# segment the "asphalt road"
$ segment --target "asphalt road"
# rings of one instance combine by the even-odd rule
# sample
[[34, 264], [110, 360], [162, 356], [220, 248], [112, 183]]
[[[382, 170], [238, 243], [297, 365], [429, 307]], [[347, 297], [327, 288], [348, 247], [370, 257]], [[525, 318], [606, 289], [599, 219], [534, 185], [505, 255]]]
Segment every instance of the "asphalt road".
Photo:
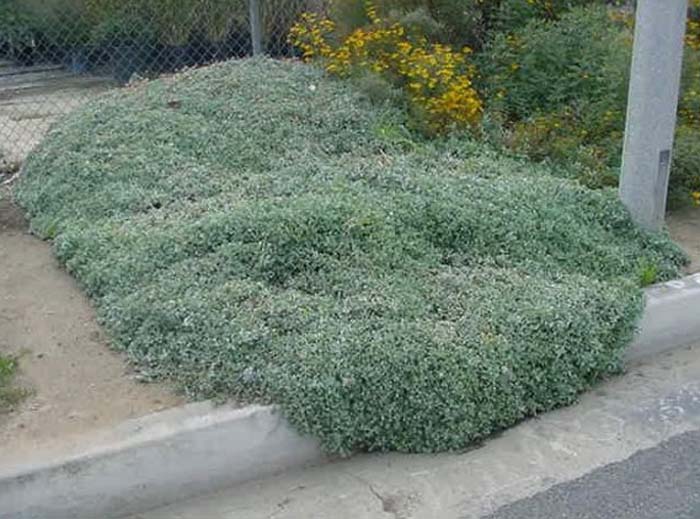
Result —
[[485, 519], [700, 519], [700, 432], [696, 431], [677, 436], [652, 449], [641, 451], [625, 461], [608, 465], [573, 481], [558, 485], [548, 490], [504, 507]]

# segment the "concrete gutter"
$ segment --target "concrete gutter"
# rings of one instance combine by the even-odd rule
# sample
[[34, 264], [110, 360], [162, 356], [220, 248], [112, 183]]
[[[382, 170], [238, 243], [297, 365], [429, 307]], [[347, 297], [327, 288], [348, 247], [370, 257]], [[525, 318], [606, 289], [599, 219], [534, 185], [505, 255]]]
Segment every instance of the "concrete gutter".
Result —
[[[291, 468], [326, 461], [315, 440], [299, 436], [273, 408], [256, 406], [239, 409], [224, 406], [218, 408], [209, 403], [199, 403], [130, 421], [115, 429], [92, 438], [76, 452], [53, 455], [36, 454], [43, 461], [12, 467], [0, 467], [0, 519], [116, 518], [138, 513], [167, 504], [277, 473]], [[685, 346], [700, 339], [700, 273], [689, 277], [649, 288], [646, 293], [647, 303], [638, 336], [626, 355], [626, 361], [631, 362], [675, 348]]]

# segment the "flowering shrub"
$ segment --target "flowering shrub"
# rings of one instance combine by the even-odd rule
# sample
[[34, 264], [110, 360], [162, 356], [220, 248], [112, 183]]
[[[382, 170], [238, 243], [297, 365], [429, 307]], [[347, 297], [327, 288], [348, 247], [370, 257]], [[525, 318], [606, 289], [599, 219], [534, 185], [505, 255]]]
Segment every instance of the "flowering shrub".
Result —
[[688, 22], [686, 40], [687, 46], [694, 51], [700, 51], [700, 0], [691, 0], [690, 5], [690, 17]]
[[[499, 21], [489, 36], [489, 44], [472, 58], [469, 51], [455, 52], [449, 46], [427, 40], [456, 41], [449, 32], [440, 35], [421, 29], [407, 13], [420, 9], [437, 20], [444, 14], [441, 0], [422, 7], [421, 0], [398, 3], [391, 0], [376, 0], [377, 4], [356, 0], [347, 0], [343, 5], [365, 6], [352, 23], [305, 14], [294, 29], [291, 37], [307, 61], [320, 62], [329, 73], [342, 77], [356, 76], [359, 71], [366, 71], [385, 82], [372, 84], [378, 88], [388, 83], [401, 88], [420, 120], [427, 120], [431, 129], [443, 130], [451, 125], [475, 124], [485, 109], [497, 139], [511, 149], [535, 159], [556, 161], [591, 188], [616, 184], [621, 158], [634, 27], [634, 11], [611, 7], [612, 2], [593, 0], [472, 0], [482, 12], [498, 10]], [[691, 0], [681, 94], [678, 107], [679, 133], [671, 182], [674, 201], [689, 201], [689, 193], [700, 191], [700, 168], [693, 139], [700, 139], [700, 0]], [[379, 15], [388, 11], [391, 21]], [[384, 91], [376, 98], [387, 99]]]
[[299, 48], [305, 61], [319, 61], [328, 73], [342, 77], [348, 77], [359, 72], [379, 74], [404, 90], [414, 113], [424, 120], [432, 131], [442, 131], [452, 127], [467, 127], [479, 122], [482, 111], [482, 104], [472, 83], [476, 71], [468, 60], [471, 50], [467, 47], [458, 52], [447, 45], [431, 43], [424, 37], [412, 35], [399, 23], [388, 24], [378, 14], [376, 6], [371, 2], [366, 2], [366, 15], [370, 22], [369, 27], [359, 27], [343, 37], [338, 36], [335, 24], [332, 20], [308, 13], [303, 15], [290, 32], [290, 43]]
[[[494, 25], [500, 0], [373, 0], [373, 7], [391, 22], [400, 22], [405, 28], [417, 29], [433, 40], [451, 44], [458, 48], [466, 45], [474, 49], [480, 49], [489, 37]], [[338, 25], [339, 33], [345, 35], [359, 27], [366, 26], [370, 21], [366, 13], [366, 0], [338, 0], [330, 2], [329, 15]]]
[[[533, 19], [555, 20], [574, 7], [592, 4], [608, 4], [616, 0], [373, 0], [379, 12], [383, 13], [393, 22], [399, 22], [405, 27], [414, 27], [420, 30], [431, 39], [460, 48], [466, 45], [478, 52], [491, 40], [496, 32], [509, 32], [523, 26]], [[331, 0], [328, 11], [331, 19], [335, 21], [341, 34], [348, 34], [357, 27], [365, 26], [369, 22], [366, 12], [365, 0]]]
[[700, 21], [690, 19], [688, 23], [688, 27], [686, 39], [687, 44], [691, 49], [696, 50], [700, 50]]

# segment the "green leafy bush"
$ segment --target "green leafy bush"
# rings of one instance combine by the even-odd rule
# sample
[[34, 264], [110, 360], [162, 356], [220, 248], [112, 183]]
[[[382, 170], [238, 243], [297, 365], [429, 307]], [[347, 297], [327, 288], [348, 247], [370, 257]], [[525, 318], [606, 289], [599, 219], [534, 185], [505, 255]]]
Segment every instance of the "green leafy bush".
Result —
[[672, 176], [673, 180], [669, 194], [670, 203], [672, 207], [677, 207], [700, 202], [700, 165], [700, 128], [688, 126], [680, 126], [676, 133], [672, 165]]
[[158, 44], [183, 46], [197, 36], [203, 36], [211, 42], [221, 42], [234, 27], [247, 27], [248, 6], [245, 0], [58, 0], [51, 2], [9, 0], [8, 5], [0, 7], [1, 18], [0, 27], [12, 24], [13, 32], [3, 30], [0, 34], [12, 34], [22, 31], [41, 38], [46, 44], [51, 45], [55, 52], [80, 46], [88, 47], [124, 43], [138, 43], [144, 46]]
[[245, 16], [246, 6], [243, 0], [231, 0], [226, 2], [220, 0], [85, 0], [83, 17], [88, 20], [92, 29], [93, 43], [134, 42], [146, 45], [157, 43], [173, 46], [184, 46], [200, 31], [212, 41], [220, 41], [236, 23], [240, 23]]
[[[62, 50], [67, 50], [89, 43], [91, 29], [86, 14], [85, 3], [81, 0], [57, 0], [50, 2], [44, 2], [40, 0], [4, 0], [0, 6], [0, 48], [4, 39], [16, 39], [20, 34], [25, 46], [31, 45], [39, 54], [48, 50], [53, 53], [58, 53]], [[10, 52], [5, 54], [10, 58], [19, 59]]]
[[[537, 161], [548, 160], [564, 166], [560, 171], [567, 171], [591, 187], [612, 186], [617, 185], [624, 132], [626, 105], [632, 47], [632, 20], [629, 13], [601, 6], [572, 9], [553, 22], [536, 19], [513, 33], [500, 33], [477, 59], [482, 78], [481, 89], [490, 119], [499, 122], [505, 130], [499, 136], [500, 143]], [[697, 189], [697, 150], [692, 139], [698, 135], [700, 102], [700, 51], [688, 46], [685, 55], [679, 114], [679, 142], [676, 147], [671, 180], [671, 197], [674, 205], [681, 200], [690, 200], [689, 192]]]
[[[574, 7], [592, 4], [602, 5], [609, 2], [602, 0], [375, 0], [370, 3], [376, 6], [380, 16], [409, 27], [435, 41], [439, 41], [460, 47], [465, 45], [478, 50], [486, 44], [498, 33], [507, 33], [522, 27], [532, 20], [555, 20]], [[365, 13], [367, 0], [330, 0], [330, 13], [332, 18], [346, 34], [359, 27], [367, 25], [370, 21]]]
[[18, 9], [14, 3], [7, 2], [0, 5], [0, 55], [9, 57], [15, 59], [24, 52], [36, 45], [35, 38], [37, 27], [36, 21], [26, 13]]
[[523, 120], [535, 114], [556, 112], [565, 108], [579, 109], [581, 116], [590, 116], [591, 122], [607, 110], [619, 110], [625, 103], [631, 53], [631, 32], [612, 20], [606, 7], [593, 7], [584, 9], [575, 9], [556, 22], [534, 20], [518, 31], [499, 34], [478, 59], [478, 67], [483, 77], [482, 89], [489, 100], [491, 110], [500, 113], [507, 120]]
[[499, 34], [481, 56], [477, 57], [482, 77], [482, 89], [490, 116], [506, 128], [500, 143], [537, 161], [547, 160], [566, 166], [560, 169], [576, 177], [590, 187], [615, 186], [617, 182], [624, 127], [632, 32], [625, 18], [603, 6], [591, 6], [586, 8], [576, 8], [564, 14], [556, 21], [534, 20], [515, 32]]
[[579, 392], [620, 367], [620, 354], [631, 338], [642, 307], [640, 280], [675, 277], [684, 255], [664, 236], [649, 234], [635, 227], [611, 190], [592, 191], [531, 164], [503, 157], [479, 144], [461, 140], [423, 142], [403, 130], [404, 116], [389, 106], [373, 105], [347, 83], [325, 80], [322, 73], [305, 65], [254, 60], [217, 65], [111, 94], [84, 107], [56, 126], [27, 163], [17, 194], [37, 233], [54, 238], [57, 255], [95, 301], [103, 324], [145, 377], [173, 379], [192, 397], [225, 397], [277, 403], [300, 432], [316, 434], [329, 451], [346, 453], [355, 449], [417, 451], [458, 449], [529, 416], [573, 402]]
[[533, 20], [543, 20], [550, 21], [558, 19], [574, 8], [592, 5], [605, 5], [619, 2], [600, 0], [501, 0], [495, 1], [491, 0], [490, 4], [497, 4], [497, 14], [493, 16], [495, 29], [499, 32], [508, 33], [523, 27]]

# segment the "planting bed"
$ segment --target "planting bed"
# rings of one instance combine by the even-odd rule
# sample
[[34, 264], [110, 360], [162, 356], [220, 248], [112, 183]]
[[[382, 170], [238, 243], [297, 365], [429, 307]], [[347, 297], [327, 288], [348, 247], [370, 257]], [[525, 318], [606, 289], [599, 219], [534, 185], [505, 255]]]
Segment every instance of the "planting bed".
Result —
[[348, 84], [326, 80], [318, 70], [297, 64], [255, 60], [217, 65], [110, 94], [79, 110], [57, 126], [27, 163], [16, 195], [39, 235], [53, 239], [57, 256], [92, 298], [114, 346], [126, 352], [144, 378], [174, 381], [193, 398], [213, 397], [278, 403], [297, 430], [318, 436], [327, 450], [344, 453], [357, 449], [419, 451], [458, 449], [522, 419], [574, 401], [579, 393], [610, 373], [616, 373], [642, 310], [642, 284], [677, 277], [687, 258], [667, 236], [647, 234], [633, 225], [613, 190], [593, 191], [530, 164], [501, 156], [464, 137], [427, 142], [405, 130], [403, 114], [390, 107], [374, 106]]

